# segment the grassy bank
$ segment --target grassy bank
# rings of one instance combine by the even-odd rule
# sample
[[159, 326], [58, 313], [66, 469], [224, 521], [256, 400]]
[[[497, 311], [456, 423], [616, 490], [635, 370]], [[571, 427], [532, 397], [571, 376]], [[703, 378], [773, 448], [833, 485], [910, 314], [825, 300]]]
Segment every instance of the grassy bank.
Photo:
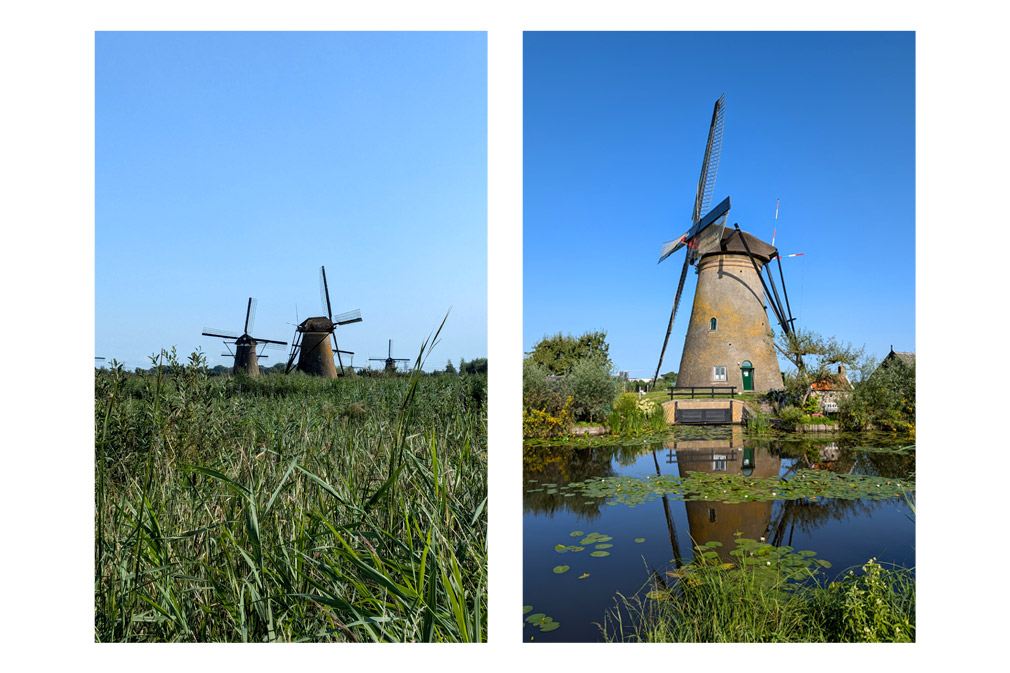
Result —
[[443, 641], [483, 641], [486, 637], [487, 578], [486, 509], [486, 375], [429, 377], [420, 375], [326, 380], [299, 375], [208, 379], [198, 356], [183, 365], [167, 352], [155, 373], [141, 375], [105, 370], [96, 371], [95, 641]]
[[695, 562], [657, 578], [646, 596], [621, 599], [617, 607], [608, 614], [602, 628], [607, 641], [672, 642], [915, 642], [915, 582], [913, 572], [902, 568], [885, 569], [872, 558], [860, 568], [844, 572], [833, 581], [825, 581], [825, 562], [814, 559], [814, 553], [769, 545], [760, 541], [737, 539], [738, 547], [725, 556], [714, 541], [698, 548]]

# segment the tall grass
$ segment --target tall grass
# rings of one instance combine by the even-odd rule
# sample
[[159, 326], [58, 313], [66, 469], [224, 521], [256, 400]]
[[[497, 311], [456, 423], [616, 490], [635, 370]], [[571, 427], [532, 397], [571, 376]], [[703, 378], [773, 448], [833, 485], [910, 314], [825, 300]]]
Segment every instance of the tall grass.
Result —
[[607, 641], [671, 642], [913, 642], [915, 634], [915, 586], [913, 573], [903, 568], [885, 569], [872, 558], [859, 571], [849, 570], [830, 582], [825, 582], [808, 553], [751, 542], [733, 562], [724, 562], [710, 545], [699, 547], [695, 562], [669, 576], [656, 578], [647, 596], [619, 597], [617, 606], [608, 613], [602, 628]]
[[96, 372], [95, 640], [105, 642], [419, 641], [458, 642], [486, 640], [487, 589], [486, 376], [422, 376], [423, 348], [411, 376], [328, 380], [298, 375], [209, 379], [199, 355], [182, 365], [173, 350], [159, 355], [155, 374], [125, 374], [120, 367]]

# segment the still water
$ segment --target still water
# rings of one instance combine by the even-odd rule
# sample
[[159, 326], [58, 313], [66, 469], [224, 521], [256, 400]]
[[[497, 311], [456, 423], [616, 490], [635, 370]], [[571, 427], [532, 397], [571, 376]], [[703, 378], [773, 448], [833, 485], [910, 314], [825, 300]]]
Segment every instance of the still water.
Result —
[[[530, 625], [524, 626], [524, 640], [539, 642], [582, 642], [603, 640], [599, 625], [618, 596], [644, 595], [650, 576], [690, 563], [695, 545], [717, 540], [723, 544], [719, 552], [729, 560], [736, 535], [814, 552], [833, 566], [823, 571], [829, 579], [874, 558], [883, 563], [914, 568], [914, 514], [904, 498], [877, 500], [810, 499], [733, 503], [657, 498], [634, 505], [614, 504], [611, 498], [588, 499], [556, 489], [594, 477], [667, 475], [685, 478], [690, 472], [765, 477], [786, 476], [802, 468], [903, 479], [914, 478], [914, 454], [892, 452], [907, 441], [857, 435], [800, 435], [771, 438], [751, 438], [739, 425], [681, 428], [666, 441], [643, 445], [587, 448], [524, 446], [523, 604], [561, 624], [548, 633]], [[592, 532], [609, 537], [606, 556], [592, 557], [593, 543], [580, 552], [555, 550], [556, 545], [576, 545]], [[553, 570], [562, 564], [570, 567], [564, 574]]]

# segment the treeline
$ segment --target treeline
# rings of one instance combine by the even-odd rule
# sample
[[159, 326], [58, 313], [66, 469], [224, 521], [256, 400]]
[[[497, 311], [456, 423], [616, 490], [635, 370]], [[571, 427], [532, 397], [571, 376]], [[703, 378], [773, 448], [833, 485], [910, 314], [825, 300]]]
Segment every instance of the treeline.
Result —
[[[421, 373], [425, 376], [487, 374], [488, 370], [487, 358], [475, 358], [468, 361], [461, 357], [458, 365], [454, 365], [450, 359], [444, 369]], [[407, 375], [409, 371], [400, 370], [396, 371], [382, 368], [354, 368], [344, 366], [344, 376], [367, 377], [374, 377], [396, 375]], [[286, 362], [278, 362], [268, 367], [260, 363], [259, 370], [261, 376], [284, 375], [286, 366]], [[233, 367], [229, 365], [217, 365], [213, 367], [205, 367], [205, 372], [208, 377], [229, 376], [233, 375]], [[151, 367], [146, 369], [137, 366], [133, 371], [134, 374], [152, 375], [157, 373], [159, 367], [153, 362]], [[109, 362], [110, 367], [116, 367], [116, 360]]]

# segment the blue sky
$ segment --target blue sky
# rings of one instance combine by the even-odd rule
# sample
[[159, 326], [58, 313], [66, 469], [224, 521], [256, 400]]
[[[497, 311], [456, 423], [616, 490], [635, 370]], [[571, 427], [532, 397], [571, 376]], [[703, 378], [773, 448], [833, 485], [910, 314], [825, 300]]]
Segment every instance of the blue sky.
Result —
[[415, 357], [420, 345], [452, 306], [439, 346], [425, 368], [443, 368], [447, 359], [487, 357], [487, 62], [485, 33], [284, 33], [96, 33], [95, 48], [95, 354], [146, 368], [149, 354], [174, 345], [185, 355], [200, 346], [212, 364], [231, 364], [219, 339], [200, 336], [205, 326], [241, 332], [248, 296], [259, 300], [254, 336], [290, 342], [297, 319], [320, 315], [319, 268], [325, 265], [334, 314], [360, 307], [364, 322], [337, 329], [340, 347], [355, 352], [355, 366], [385, 354], [391, 338], [395, 357]]
[[[762, 32], [546, 33], [524, 34], [524, 301], [523, 348], [528, 352], [544, 334], [606, 329], [614, 367], [640, 377], [652, 376], [661, 348], [683, 259], [681, 251], [657, 266], [660, 245], [688, 229], [714, 101], [726, 93], [726, 123], [713, 206], [728, 195], [733, 201], [728, 221], [770, 243], [774, 228], [781, 254], [804, 253], [782, 261], [795, 325], [862, 346], [879, 358], [890, 350], [915, 351], [915, 45], [913, 33]], [[677, 370], [696, 280], [691, 270], [661, 369]], [[782, 200], [775, 223], [776, 199]]]

